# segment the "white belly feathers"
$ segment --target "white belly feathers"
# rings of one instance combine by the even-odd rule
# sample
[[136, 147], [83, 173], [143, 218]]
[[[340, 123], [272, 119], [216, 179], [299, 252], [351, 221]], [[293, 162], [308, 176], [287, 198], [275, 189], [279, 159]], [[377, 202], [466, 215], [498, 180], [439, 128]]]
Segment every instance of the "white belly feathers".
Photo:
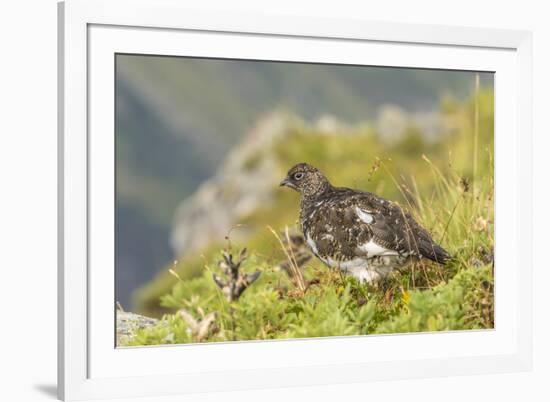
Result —
[[315, 242], [308, 233], [306, 236], [306, 242], [314, 254], [324, 263], [330, 267], [339, 269], [354, 276], [361, 282], [365, 281], [369, 283], [376, 282], [382, 277], [390, 273], [395, 268], [391, 262], [391, 257], [400, 255], [395, 251], [387, 249], [371, 241], [360, 246], [361, 251], [365, 252], [365, 256], [358, 257], [348, 260], [338, 261], [326, 256], [321, 256]]
[[377, 244], [371, 240], [359, 246], [359, 249], [367, 254], [367, 258], [379, 256], [392, 256], [390, 255], [396, 256], [399, 254], [397, 251], [388, 249], [381, 246]]

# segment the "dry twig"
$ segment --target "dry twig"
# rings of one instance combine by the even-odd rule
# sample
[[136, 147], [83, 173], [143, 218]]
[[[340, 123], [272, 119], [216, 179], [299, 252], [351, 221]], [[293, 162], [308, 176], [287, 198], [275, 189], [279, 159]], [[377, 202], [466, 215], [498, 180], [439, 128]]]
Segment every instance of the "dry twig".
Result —
[[240, 272], [241, 264], [247, 259], [247, 249], [243, 248], [239, 254], [237, 261], [234, 261], [233, 256], [228, 250], [223, 250], [222, 255], [223, 259], [219, 262], [219, 266], [227, 277], [226, 281], [213, 272], [213, 280], [230, 302], [237, 300], [248, 287], [257, 280], [261, 273], [260, 270], [252, 273], [244, 273]]

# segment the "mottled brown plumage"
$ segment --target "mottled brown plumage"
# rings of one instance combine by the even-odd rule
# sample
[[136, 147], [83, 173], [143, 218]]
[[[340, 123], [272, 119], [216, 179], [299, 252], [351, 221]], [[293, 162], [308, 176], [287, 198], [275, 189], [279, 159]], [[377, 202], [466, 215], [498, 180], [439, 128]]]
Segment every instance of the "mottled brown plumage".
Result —
[[316, 168], [303, 162], [291, 168], [281, 184], [294, 189], [301, 194], [300, 221], [303, 233], [312, 252], [328, 266], [338, 268], [350, 273], [362, 281], [373, 282], [411, 260], [425, 258], [444, 264], [450, 257], [444, 249], [435, 243], [427, 230], [420, 226], [412, 216], [395, 203], [371, 193], [351, 189], [332, 186], [326, 177]]

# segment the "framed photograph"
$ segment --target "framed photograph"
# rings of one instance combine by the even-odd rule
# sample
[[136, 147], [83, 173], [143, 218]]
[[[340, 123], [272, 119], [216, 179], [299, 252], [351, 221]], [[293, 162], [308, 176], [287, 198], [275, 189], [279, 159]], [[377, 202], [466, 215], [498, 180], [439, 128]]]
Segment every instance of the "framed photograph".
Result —
[[531, 364], [531, 36], [530, 32], [360, 21], [330, 20], [187, 10], [178, 1], [70, 0], [59, 4], [59, 396], [65, 400], [161, 396], [175, 394], [530, 370]]

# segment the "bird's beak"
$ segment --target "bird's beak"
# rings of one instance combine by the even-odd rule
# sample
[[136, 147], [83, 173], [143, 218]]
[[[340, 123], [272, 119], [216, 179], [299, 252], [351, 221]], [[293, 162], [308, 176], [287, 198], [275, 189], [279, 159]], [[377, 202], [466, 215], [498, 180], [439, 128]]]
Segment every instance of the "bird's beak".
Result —
[[286, 186], [291, 188], [295, 188], [294, 184], [290, 181], [288, 177], [287, 177], [281, 181], [279, 186]]

